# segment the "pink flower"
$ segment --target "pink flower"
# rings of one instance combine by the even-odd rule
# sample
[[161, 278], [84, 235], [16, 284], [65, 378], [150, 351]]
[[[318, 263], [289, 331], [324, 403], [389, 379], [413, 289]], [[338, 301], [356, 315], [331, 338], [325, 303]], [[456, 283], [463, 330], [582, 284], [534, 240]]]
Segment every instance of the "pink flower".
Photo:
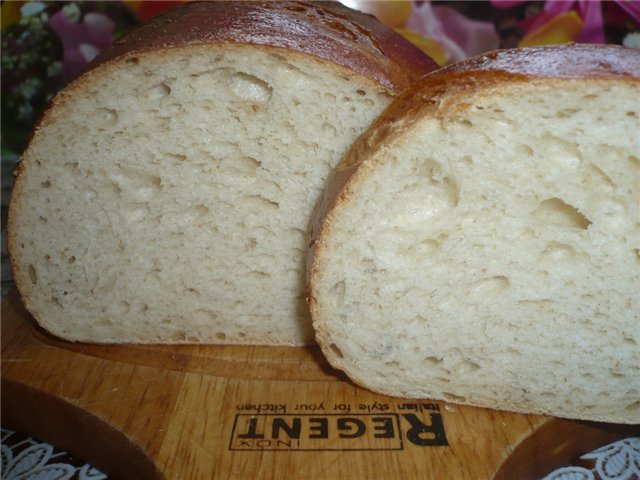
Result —
[[68, 78], [74, 76], [101, 51], [109, 47], [113, 41], [114, 22], [105, 15], [100, 13], [86, 13], [81, 22], [74, 22], [63, 8], [51, 16], [48, 23], [58, 36], [63, 46], [63, 74]]
[[[558, 16], [566, 13], [573, 9], [576, 9], [583, 21], [583, 26], [575, 41], [582, 43], [605, 43], [604, 25], [601, 2], [597, 0], [547, 0], [543, 11], [529, 22], [526, 27], [526, 35], [534, 32], [554, 18]], [[636, 21], [640, 23], [640, 2], [619, 0], [614, 2], [631, 17]], [[508, 8], [525, 2], [521, 0], [492, 0], [492, 6], [499, 8]]]
[[447, 55], [447, 63], [455, 62], [480, 53], [498, 48], [499, 44], [499, 38], [492, 23], [471, 20], [451, 7], [438, 5], [434, 5], [426, 1], [419, 4], [414, 4], [412, 12], [407, 22], [406, 28], [419, 33], [425, 37], [434, 40], [443, 47]]

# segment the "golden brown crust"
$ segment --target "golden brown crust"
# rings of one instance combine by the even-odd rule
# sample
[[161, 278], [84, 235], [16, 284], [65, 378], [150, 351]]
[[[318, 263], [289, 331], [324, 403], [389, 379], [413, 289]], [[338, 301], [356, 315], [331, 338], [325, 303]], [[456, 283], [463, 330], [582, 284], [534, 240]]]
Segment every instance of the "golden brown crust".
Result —
[[496, 51], [487, 53], [443, 69], [444, 75], [475, 70], [536, 77], [565, 78], [607, 78], [628, 76], [633, 77], [640, 77], [640, 50], [611, 45], [572, 44], [554, 46], [534, 47]]
[[347, 68], [372, 79], [391, 91], [397, 93], [403, 90], [416, 80], [437, 68], [437, 64], [395, 31], [386, 27], [371, 16], [348, 8], [336, 2], [275, 2], [218, 1], [214, 2], [194, 2], [169, 11], [150, 20], [126, 35], [110, 49], [97, 57], [88, 68], [93, 68], [126, 54], [135, 62], [135, 54], [155, 50], [179, 47], [192, 44], [237, 43], [280, 47], [312, 55]]
[[[570, 45], [523, 48], [490, 52], [438, 70], [423, 77], [395, 99], [370, 127], [354, 142], [330, 177], [322, 197], [316, 208], [311, 221], [310, 247], [307, 258], [307, 297], [313, 321], [315, 316], [312, 282], [317, 267], [313, 262], [322, 246], [328, 227], [332, 210], [349, 194], [347, 186], [367, 169], [362, 160], [384, 145], [389, 146], [405, 129], [405, 125], [409, 125], [427, 114], [438, 116], [450, 115], [453, 110], [467, 108], [464, 98], [482, 89], [488, 89], [518, 82], [545, 81], [556, 81], [564, 79], [577, 79], [622, 80], [637, 81], [640, 77], [640, 50], [610, 45]], [[323, 351], [329, 348], [320, 341]], [[323, 327], [313, 323], [316, 329]]]

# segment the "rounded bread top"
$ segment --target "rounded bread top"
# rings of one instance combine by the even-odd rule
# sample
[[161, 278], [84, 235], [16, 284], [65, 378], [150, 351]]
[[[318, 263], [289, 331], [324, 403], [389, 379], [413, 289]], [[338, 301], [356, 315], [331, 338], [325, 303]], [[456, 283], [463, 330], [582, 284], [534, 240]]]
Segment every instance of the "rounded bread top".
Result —
[[189, 3], [165, 12], [145, 22], [122, 37], [109, 49], [100, 54], [87, 68], [91, 69], [124, 55], [180, 47], [188, 45], [218, 43], [263, 45], [284, 48], [308, 54], [342, 66], [372, 79], [392, 92], [400, 92], [424, 75], [439, 67], [434, 61], [403, 37], [371, 16], [348, 8], [336, 2], [263, 2], [217, 1]]
[[352, 145], [337, 170], [347, 169], [358, 163], [364, 150], [375, 150], [380, 143], [387, 143], [394, 135], [402, 132], [405, 126], [429, 112], [434, 116], [443, 117], [470, 107], [467, 97], [482, 91], [492, 91], [517, 82], [580, 80], [612, 80], [636, 83], [640, 80], [640, 50], [613, 45], [567, 44], [561, 45], [507, 49], [492, 51], [434, 71], [415, 82], [393, 101], [362, 136]]
[[640, 50], [614, 45], [582, 44], [562, 44], [564, 45], [545, 46], [499, 50], [480, 55], [442, 69], [442, 74], [450, 74], [481, 70], [487, 72], [501, 72], [507, 74], [557, 78], [610, 77], [627, 76], [640, 77]]
[[368, 168], [366, 159], [383, 145], [389, 145], [414, 123], [424, 116], [447, 117], [470, 107], [469, 97], [484, 91], [491, 93], [518, 82], [582, 80], [619, 81], [637, 85], [640, 81], [640, 49], [636, 49], [613, 45], [568, 44], [549, 46], [518, 48], [492, 51], [439, 69], [421, 78], [399, 95], [375, 121], [351, 146], [328, 180], [326, 187], [312, 217], [310, 252], [307, 258], [307, 280], [309, 301], [313, 300], [309, 287], [313, 269], [313, 257], [322, 242], [323, 229], [332, 209], [343, 198], [348, 196], [347, 185]]

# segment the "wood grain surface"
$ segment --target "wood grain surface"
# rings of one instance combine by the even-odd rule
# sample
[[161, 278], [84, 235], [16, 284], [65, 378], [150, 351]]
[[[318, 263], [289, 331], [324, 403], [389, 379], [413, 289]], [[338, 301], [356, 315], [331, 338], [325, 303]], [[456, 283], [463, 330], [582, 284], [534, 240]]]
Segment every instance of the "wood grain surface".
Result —
[[51, 337], [38, 329], [14, 290], [2, 303], [2, 424], [54, 444], [87, 461], [114, 478], [212, 479], [217, 478], [250, 479], [515, 479], [536, 479], [582, 453], [637, 431], [637, 427], [596, 424], [452, 405], [441, 402], [407, 400], [382, 396], [357, 387], [327, 364], [318, 348], [223, 346], [105, 346], [68, 343]]

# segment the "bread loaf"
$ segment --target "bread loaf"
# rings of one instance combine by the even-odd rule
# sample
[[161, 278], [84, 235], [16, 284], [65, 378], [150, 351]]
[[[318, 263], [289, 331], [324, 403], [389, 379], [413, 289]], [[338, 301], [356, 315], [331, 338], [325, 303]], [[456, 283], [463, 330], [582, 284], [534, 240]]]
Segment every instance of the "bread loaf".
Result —
[[274, 2], [193, 2], [155, 18], [127, 35], [93, 62], [86, 72], [55, 97], [39, 123], [19, 165], [9, 213], [9, 245], [16, 283], [29, 310], [44, 328], [64, 339], [93, 342], [179, 343], [184, 342], [291, 344], [312, 343], [313, 334], [304, 298], [304, 270], [309, 216], [328, 175], [355, 137], [365, 129], [396, 94], [436, 66], [426, 55], [372, 17], [333, 3]]
[[607, 422], [640, 423], [640, 51], [611, 46], [574, 45], [493, 52], [429, 74], [397, 99], [351, 148], [331, 178], [315, 220], [308, 273], [310, 307], [318, 342], [331, 363], [370, 390], [396, 396], [426, 398], [509, 410]]

